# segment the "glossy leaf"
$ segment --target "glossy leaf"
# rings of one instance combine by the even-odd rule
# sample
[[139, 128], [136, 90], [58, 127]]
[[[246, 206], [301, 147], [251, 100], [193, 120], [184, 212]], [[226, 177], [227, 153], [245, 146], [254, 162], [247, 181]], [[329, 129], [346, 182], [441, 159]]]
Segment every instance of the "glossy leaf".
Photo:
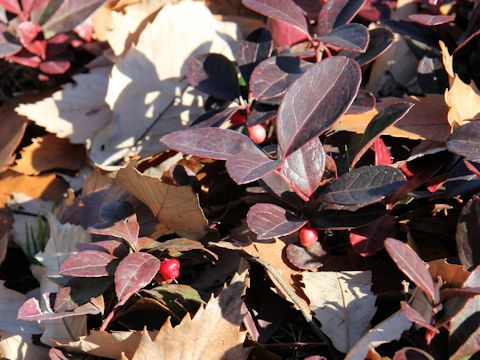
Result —
[[313, 270], [321, 267], [328, 257], [328, 253], [323, 248], [320, 242], [318, 242], [312, 246], [307, 248], [293, 244], [289, 244], [286, 249], [286, 255], [289, 262], [296, 267], [303, 270]]
[[215, 128], [200, 128], [196, 129], [189, 129], [168, 134], [161, 138], [161, 142], [172, 149], [189, 154], [201, 157], [227, 161], [226, 166], [228, 173], [237, 184], [242, 184], [257, 180], [277, 168], [281, 164], [277, 161], [271, 160], [267, 155], [256, 146], [250, 138], [242, 134], [232, 130]]
[[261, 62], [254, 70], [250, 79], [250, 90], [257, 101], [273, 105], [278, 105], [291, 84], [298, 79], [309, 69], [313, 66], [313, 64], [294, 57], [279, 56], [269, 58]]
[[263, 15], [269, 18], [271, 18], [288, 23], [308, 35], [308, 26], [304, 15], [302, 9], [295, 4], [293, 0], [242, 0], [242, 4], [250, 9]]
[[359, 114], [364, 113], [370, 111], [375, 108], [376, 103], [376, 99], [374, 95], [369, 91], [364, 90], [360, 90], [357, 95], [355, 99], [347, 111], [347, 114]]
[[259, 28], [249, 35], [247, 37], [244, 41], [239, 42], [237, 49], [235, 53], [235, 57], [245, 81], [248, 83], [251, 75], [258, 63], [266, 59], [271, 55], [273, 48], [272, 34], [265, 28]]
[[339, 53], [339, 55], [347, 56], [354, 59], [362, 66], [364, 66], [370, 63], [382, 54], [389, 48], [393, 41], [394, 37], [392, 31], [384, 27], [380, 27], [375, 29], [369, 30], [370, 36], [369, 42], [367, 48], [364, 53], [353, 52], [344, 50]]
[[458, 221], [456, 233], [456, 238], [458, 254], [462, 264], [468, 269], [472, 268], [480, 264], [480, 245], [478, 241], [478, 237], [480, 233], [480, 196], [476, 195], [469, 201], [465, 204]]
[[21, 7], [20, 6], [19, 0], [0, 0], [0, 6], [4, 7], [7, 11], [17, 15], [21, 13], [22, 11]]
[[335, 21], [341, 12], [343, 8], [348, 4], [348, 0], [325, 0], [319, 12], [317, 20], [317, 35], [321, 36], [329, 33], [333, 29]]
[[115, 237], [124, 239], [128, 243], [136, 250], [138, 240], [139, 232], [140, 228], [135, 214], [127, 218], [119, 221], [112, 226], [105, 228], [89, 228], [89, 232], [93, 234], [113, 236]]
[[440, 15], [418, 14], [411, 14], [413, 15], [409, 15], [409, 19], [420, 24], [427, 26], [434, 26], [444, 24], [453, 21], [456, 17], [452, 15]]
[[284, 159], [312, 139], [327, 131], [340, 116], [344, 114], [357, 95], [361, 79], [360, 68], [356, 62], [343, 56], [335, 56], [321, 61], [311, 68], [289, 88], [279, 109], [277, 124], [277, 137]]
[[59, 274], [64, 276], [85, 277], [102, 277], [111, 275], [108, 270], [107, 267], [110, 262], [117, 258], [105, 252], [90, 250], [81, 252], [77, 253], [67, 258], [62, 264], [60, 268]]
[[293, 26], [289, 23], [282, 21], [277, 20], [273, 18], [268, 18], [267, 22], [267, 26], [272, 34], [273, 43], [275, 48], [280, 49], [284, 48], [309, 39], [309, 35], [306, 33]]
[[312, 226], [318, 229], [327, 230], [342, 230], [361, 227], [370, 223], [380, 217], [386, 214], [385, 206], [378, 204], [374, 204], [374, 205], [363, 207], [355, 211], [341, 210], [328, 210], [319, 212], [315, 214], [311, 221]]
[[273, 120], [277, 115], [277, 109], [276, 107], [260, 103], [256, 103], [254, 107], [253, 107], [248, 115], [247, 124], [251, 126], [253, 125], [260, 124]]
[[319, 40], [328, 45], [341, 49], [358, 52], [365, 52], [369, 41], [369, 34], [368, 30], [364, 25], [358, 24], [348, 24], [337, 27], [329, 33], [325, 35], [319, 37]]
[[406, 179], [402, 172], [394, 167], [386, 166], [365, 166], [350, 171], [328, 185], [319, 198], [322, 201], [329, 203], [341, 205], [367, 205], [381, 200], [387, 195], [398, 189], [405, 183]]
[[22, 305], [18, 311], [18, 319], [22, 320], [31, 321], [44, 321], [60, 319], [67, 318], [65, 317], [79, 316], [91, 314], [96, 314], [100, 313], [100, 310], [90, 303], [88, 303], [78, 307], [72, 311], [55, 313], [50, 311], [44, 311], [40, 308], [40, 304], [37, 299], [31, 298]]
[[384, 239], [390, 236], [394, 236], [397, 226], [395, 218], [389, 215], [385, 215], [385, 216], [378, 218], [368, 225], [351, 230], [349, 237], [350, 243], [355, 251], [362, 256], [370, 256], [376, 253], [383, 248]]
[[480, 160], [480, 121], [473, 121], [458, 128], [452, 133], [448, 139], [446, 144], [448, 150], [456, 154], [463, 156], [468, 160], [472, 161], [476, 161]]
[[370, 122], [355, 147], [355, 152], [351, 165], [353, 168], [355, 165], [365, 153], [381, 135], [384, 130], [390, 126], [391, 126], [404, 117], [413, 106], [413, 104], [406, 102], [400, 102], [388, 106], [381, 110]]
[[393, 164], [390, 152], [387, 147], [383, 140], [382, 140], [380, 136], [374, 143], [375, 163], [375, 165], [391, 165]]
[[59, 289], [56, 296], [54, 306], [55, 312], [71, 311], [89, 302], [93, 298], [95, 298], [101, 295], [110, 287], [113, 282], [113, 277], [103, 277], [99, 278], [89, 277], [87, 278], [73, 278], [64, 286]]
[[297, 187], [302, 193], [308, 197], [312, 195], [314, 191], [318, 188], [322, 180], [325, 168], [326, 156], [325, 151], [319, 139], [315, 138], [307, 143], [288, 157], [284, 163], [282, 171], [293, 186]]
[[188, 61], [186, 69], [186, 74], [188, 82], [193, 86], [204, 92], [217, 98], [228, 101], [232, 101], [239, 97], [240, 93], [240, 89], [237, 76], [237, 71], [233, 63], [222, 54], [211, 53], [209, 54], [203, 54], [192, 58]]
[[45, 22], [42, 27], [47, 38], [56, 34], [69, 31], [76, 27], [105, 2], [105, 0], [85, 0], [81, 1], [75, 0], [64, 0], [61, 4], [46, 22]]
[[343, 7], [339, 15], [337, 16], [335, 21], [334, 28], [348, 23], [353, 20], [353, 19], [364, 5], [367, 1], [368, 0], [348, 0], [347, 4]]
[[426, 352], [420, 349], [412, 347], [406, 347], [399, 350], [394, 354], [393, 360], [434, 360], [434, 357], [431, 356]]
[[150, 283], [159, 270], [160, 260], [152, 255], [142, 252], [130, 254], [121, 261], [116, 270], [115, 275], [115, 289], [118, 301], [124, 301], [132, 295]]
[[41, 26], [30, 21], [24, 21], [17, 26], [17, 33], [24, 47], [33, 54], [38, 56], [43, 59], [46, 57], [47, 43], [43, 36], [42, 30]]
[[432, 332], [437, 333], [439, 332], [439, 330], [426, 321], [422, 315], [413, 307], [407, 302], [405, 301], [401, 301], [401, 308], [406, 318], [416, 324], [422, 327], [427, 329]]
[[259, 203], [251, 207], [247, 215], [247, 222], [250, 230], [257, 234], [257, 239], [268, 239], [281, 236], [288, 235], [298, 230], [306, 224], [306, 221], [299, 218], [289, 213], [283, 208], [273, 204]]
[[420, 288], [431, 301], [435, 303], [439, 300], [436, 294], [434, 284], [426, 263], [424, 263], [412, 248], [406, 244], [398, 240], [391, 238], [387, 238], [384, 244], [387, 251], [400, 270], [414, 283]]
[[432, 46], [437, 46], [439, 38], [436, 32], [430, 28], [420, 24], [403, 20], [382, 19], [382, 25], [384, 25], [394, 32], [404, 36], [409, 39], [413, 39]]

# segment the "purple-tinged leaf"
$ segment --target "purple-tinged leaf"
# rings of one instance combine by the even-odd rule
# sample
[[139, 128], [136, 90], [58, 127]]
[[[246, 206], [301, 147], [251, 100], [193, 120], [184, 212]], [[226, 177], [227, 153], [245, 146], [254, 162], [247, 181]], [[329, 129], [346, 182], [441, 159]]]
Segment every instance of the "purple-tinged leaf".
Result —
[[88, 251], [86, 250], [102, 251], [108, 253], [118, 258], [121, 258], [127, 255], [129, 251], [129, 248], [127, 244], [121, 241], [115, 240], [107, 240], [103, 241], [99, 241], [91, 243], [77, 243], [77, 251]]
[[190, 59], [187, 64], [186, 71], [187, 81], [193, 86], [204, 92], [217, 98], [228, 101], [232, 101], [239, 97], [240, 91], [237, 74], [237, 70], [232, 62], [222, 54], [211, 53], [196, 56]]
[[291, 264], [300, 269], [305, 270], [313, 270], [323, 266], [323, 262], [324, 263], [328, 254], [323, 248], [320, 242], [316, 242], [312, 247], [306, 248], [302, 246], [298, 246], [294, 244], [289, 244], [286, 249], [286, 254], [287, 258]]
[[379, 218], [385, 215], [386, 211], [385, 207], [381, 204], [374, 204], [374, 205], [363, 207], [355, 211], [339, 210], [329, 210], [318, 212], [311, 220], [311, 225], [317, 229], [326, 230], [342, 230], [356, 228], [366, 225]]
[[355, 52], [365, 52], [366, 49], [369, 42], [369, 32], [367, 28], [363, 25], [359, 24], [347, 24], [336, 28], [328, 34], [323, 35], [319, 37], [319, 40], [328, 45], [334, 46], [334, 47]]
[[86, 277], [102, 277], [111, 275], [107, 268], [108, 264], [112, 261], [116, 259], [116, 257], [105, 252], [90, 250], [80, 252], [70, 256], [63, 262], [60, 268], [59, 274], [63, 276]]
[[427, 265], [410, 246], [398, 240], [391, 238], [386, 238], [384, 245], [387, 251], [397, 266], [412, 282], [418, 286], [433, 303], [438, 302], [438, 294], [436, 294], [435, 287]]
[[348, 2], [348, 0], [328, 0], [324, 2], [323, 1], [323, 5], [318, 15], [317, 22], [317, 35], [321, 36], [331, 32], [334, 26], [335, 21], [341, 12]]
[[286, 203], [296, 208], [301, 208], [306, 204], [300, 198], [286, 182], [283, 176], [274, 172], [273, 172], [260, 179], [259, 183], [266, 191], [275, 196]]
[[33, 54], [38, 56], [43, 59], [46, 57], [47, 43], [43, 36], [42, 30], [41, 26], [30, 21], [24, 21], [17, 26], [17, 33], [23, 46], [29, 51]]
[[293, 45], [309, 39], [309, 35], [293, 26], [289, 23], [282, 21], [276, 20], [272, 18], [268, 18], [267, 22], [267, 26], [270, 31], [272, 35], [273, 44], [276, 49], [282, 49]]
[[348, 23], [353, 20], [353, 19], [365, 4], [367, 0], [349, 0], [345, 6], [342, 9], [340, 13], [336, 18], [335, 22], [334, 27], [335, 28]]
[[201, 242], [185, 238], [177, 238], [161, 242], [157, 242], [156, 247], [149, 249], [152, 251], [167, 251], [171, 253], [175, 253], [188, 251], [197, 250], [203, 251], [209, 254], [216, 259], [219, 257], [217, 255], [206, 248]]
[[106, 278], [74, 278], [68, 282], [65, 286], [60, 288], [57, 293], [54, 304], [54, 308], [55, 312], [60, 312], [71, 311], [80, 306], [103, 294], [111, 285], [113, 281], [113, 277]]
[[10, 55], [14, 55], [22, 49], [22, 47], [20, 43], [13, 34], [11, 34], [3, 24], [0, 24], [0, 59]]
[[455, 17], [454, 15], [440, 15], [418, 14], [411, 14], [413, 15], [409, 15], [409, 19], [417, 23], [427, 26], [434, 26], [444, 24], [449, 22], [454, 21]]
[[54, 312], [45, 312], [41, 310], [38, 300], [34, 298], [30, 298], [19, 309], [17, 318], [21, 320], [30, 321], [40, 321], [53, 320], [60, 319], [68, 317], [85, 315], [92, 314], [96, 314], [101, 313], [99, 309], [90, 303], [88, 303], [78, 307], [73, 311], [56, 313]]
[[46, 74], [53, 75], [57, 75], [65, 73], [70, 67], [71, 66], [71, 62], [69, 60], [61, 58], [52, 58], [47, 61], [42, 62], [39, 66], [39, 70]]
[[401, 301], [401, 308], [406, 318], [416, 324], [430, 331], [435, 333], [439, 333], [439, 330], [427, 322], [424, 318], [418, 311], [405, 301]]
[[310, 197], [319, 186], [322, 180], [325, 168], [326, 156], [325, 151], [319, 139], [318, 138], [314, 138], [289, 156], [284, 163], [282, 171], [293, 186], [297, 187], [302, 193], [308, 197]]
[[413, 106], [413, 103], [403, 102], [395, 103], [384, 108], [371, 120], [359, 141], [353, 148], [356, 150], [352, 153], [356, 155], [352, 158], [351, 167], [354, 167], [355, 165], [365, 153], [389, 126], [391, 126], [404, 117]]
[[150, 283], [159, 270], [160, 260], [152, 255], [142, 252], [130, 254], [121, 261], [116, 270], [115, 275], [115, 289], [118, 301], [121, 302], [126, 300], [132, 295]]
[[277, 107], [271, 106], [264, 104], [260, 103], [256, 103], [248, 115], [247, 122], [248, 125], [251, 126], [258, 124], [262, 124], [268, 121], [272, 121], [277, 115], [278, 110]]
[[308, 222], [301, 219], [292, 214], [289, 213], [283, 208], [273, 204], [260, 203], [251, 207], [247, 215], [247, 222], [250, 230], [257, 234], [257, 239], [269, 239], [290, 234], [298, 230]]
[[139, 226], [135, 213], [129, 217], [125, 219], [118, 221], [114, 225], [107, 228], [89, 228], [88, 231], [93, 234], [104, 235], [112, 236], [124, 239], [128, 243], [132, 246], [133, 249], [136, 249], [139, 233]]
[[295, 4], [293, 0], [242, 0], [242, 4], [252, 10], [270, 18], [290, 24], [307, 35], [309, 35], [306, 19], [301, 8]]
[[239, 42], [235, 54], [235, 58], [246, 83], [248, 83], [251, 75], [258, 63], [270, 57], [273, 50], [273, 44], [272, 35], [268, 29], [264, 28], [260, 28], [248, 35], [244, 41]]
[[417, 40], [428, 45], [437, 46], [439, 38], [437, 33], [430, 28], [420, 24], [403, 20], [382, 19], [381, 23], [388, 28], [394, 32], [404, 36], [408, 39], [412, 39]]
[[440, 291], [440, 300], [442, 303], [447, 300], [451, 298], [456, 297], [471, 298], [480, 295], [480, 287], [476, 287], [478, 288], [445, 288]]
[[361, 74], [360, 67], [355, 61], [342, 56], [335, 56], [323, 60], [312, 67], [299, 79], [290, 86], [279, 109], [277, 124], [277, 137], [284, 159], [297, 150], [307, 142], [328, 130], [349, 107], [357, 95], [361, 80]]
[[431, 355], [424, 351], [420, 349], [411, 347], [406, 347], [399, 350], [394, 354], [393, 360], [435, 360]]
[[49, 37], [59, 33], [70, 31], [86, 19], [91, 14], [105, 2], [105, 0], [84, 0], [80, 1], [76, 0], [64, 0], [48, 20], [42, 26], [46, 36]]
[[476, 195], [465, 204], [458, 221], [456, 233], [457, 250], [461, 263], [468, 269], [480, 265], [480, 244], [478, 240], [480, 232], [480, 196]]
[[449, 137], [446, 143], [448, 150], [458, 155], [463, 156], [468, 160], [473, 161], [480, 161], [480, 121], [473, 121], [456, 129]]
[[30, 18], [30, 13], [31, 15], [32, 11], [38, 10], [45, 6], [51, 0], [22, 0], [22, 4], [23, 12], [27, 18]]
[[354, 250], [360, 255], [364, 257], [371, 256], [380, 250], [385, 246], [383, 245], [385, 238], [395, 235], [397, 228], [397, 224], [394, 217], [390, 215], [385, 215], [385, 216], [378, 218], [368, 225], [351, 230], [349, 237], [350, 242]]
[[370, 63], [385, 52], [389, 48], [393, 41], [394, 37], [392, 31], [384, 27], [380, 27], [372, 30], [369, 30], [370, 38], [366, 51], [362, 53], [347, 51], [346, 50], [339, 52], [339, 55], [343, 55], [355, 59], [362, 67]]
[[4, 7], [7, 11], [17, 15], [21, 13], [22, 11], [21, 7], [20, 6], [19, 0], [0, 0], [0, 6]]
[[292, 83], [298, 79], [309, 69], [313, 66], [313, 64], [294, 57], [279, 56], [269, 58], [261, 62], [254, 70], [250, 79], [250, 90], [257, 101], [273, 105], [278, 105]]
[[449, 86], [448, 81], [448, 75], [445, 69], [443, 62], [439, 56], [432, 55], [428, 54], [430, 55], [426, 55], [419, 61], [417, 69], [417, 80], [424, 94], [442, 94]]
[[232, 117], [239, 108], [233, 108], [229, 107], [229, 108], [217, 110], [212, 110], [205, 113], [201, 115], [189, 124], [190, 128], [211, 127], [219, 127], [225, 122]]
[[364, 90], [360, 90], [357, 95], [355, 99], [347, 111], [347, 114], [359, 114], [364, 113], [370, 111], [375, 108], [376, 103], [376, 99], [374, 95], [369, 91]]
[[404, 174], [399, 170], [393, 167], [387, 166], [364, 166], [346, 173], [336, 180], [329, 184], [319, 197], [321, 201], [333, 204], [344, 205], [368, 205], [379, 201], [389, 194], [401, 187], [406, 181]]
[[179, 131], [168, 134], [161, 138], [161, 142], [170, 148], [178, 151], [197, 156], [202, 157], [220, 160], [226, 160], [226, 167], [229, 174], [237, 184], [243, 184], [257, 180], [274, 170], [280, 166], [280, 162], [272, 160], [261, 150], [256, 146], [250, 138], [233, 130], [214, 128], [199, 128]]

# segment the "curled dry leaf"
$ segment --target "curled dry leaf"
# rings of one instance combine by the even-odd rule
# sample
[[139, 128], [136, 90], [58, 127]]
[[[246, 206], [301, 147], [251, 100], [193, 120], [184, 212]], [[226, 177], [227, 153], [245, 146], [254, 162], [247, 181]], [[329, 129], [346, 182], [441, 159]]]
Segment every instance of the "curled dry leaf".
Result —
[[445, 103], [449, 106], [448, 119], [450, 126], [454, 129], [465, 124], [467, 122], [480, 116], [480, 91], [472, 80], [469, 85], [462, 81], [458, 75], [456, 75], [449, 90], [446, 90], [445, 95]]
[[193, 239], [198, 239], [206, 234], [207, 221], [199, 205], [198, 197], [193, 191], [191, 186], [175, 186], [164, 183], [160, 179], [147, 176], [144, 175], [134, 168], [133, 161], [128, 166], [119, 170], [115, 179], [116, 183], [149, 207], [157, 220], [177, 234]]
[[306, 272], [302, 273], [305, 293], [310, 301], [310, 308], [321, 323], [323, 332], [328, 336], [339, 351], [346, 353], [352, 348], [363, 334], [368, 331], [370, 322], [376, 311], [375, 303], [376, 297], [371, 290], [372, 283], [370, 271], [321, 272], [315, 273]]
[[0, 172], [4, 171], [13, 163], [15, 158], [14, 153], [16, 149], [23, 137], [27, 124], [26, 119], [15, 113], [14, 108], [18, 105], [15, 103], [7, 103], [1, 107], [3, 118], [0, 124], [0, 142], [1, 146], [0, 151]]

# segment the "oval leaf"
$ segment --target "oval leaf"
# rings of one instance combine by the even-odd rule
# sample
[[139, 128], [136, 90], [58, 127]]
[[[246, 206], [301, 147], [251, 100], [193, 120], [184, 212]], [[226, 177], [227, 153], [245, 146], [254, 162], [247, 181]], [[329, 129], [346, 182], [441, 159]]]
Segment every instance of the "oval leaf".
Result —
[[329, 33], [333, 29], [336, 18], [338, 17], [342, 10], [347, 4], [349, 0], [327, 0], [324, 1], [317, 18], [317, 35], [323, 35]]
[[107, 269], [107, 266], [111, 261], [116, 259], [116, 257], [105, 252], [92, 250], [82, 251], [67, 258], [62, 264], [60, 268], [59, 274], [64, 276], [85, 277], [100, 277], [109, 276], [110, 274]]
[[462, 264], [468, 269], [472, 268], [480, 264], [480, 249], [478, 241], [478, 237], [480, 233], [480, 196], [476, 195], [463, 208], [457, 224], [456, 238], [458, 254]]
[[238, 81], [237, 71], [233, 63], [222, 54], [211, 53], [209, 54], [204, 54], [194, 57], [188, 61], [186, 71], [187, 81], [193, 86], [204, 92], [217, 98], [228, 101], [232, 101], [239, 97], [240, 93], [240, 89]]
[[410, 246], [398, 240], [391, 238], [386, 238], [384, 245], [387, 251], [400, 270], [425, 293], [428, 298], [435, 303], [437, 302], [438, 298], [435, 294], [434, 284], [427, 265]]
[[273, 105], [279, 104], [282, 97], [293, 82], [299, 78], [309, 69], [313, 66], [313, 64], [294, 57], [279, 56], [269, 58], [261, 62], [255, 69], [252, 74], [250, 81], [250, 88], [253, 95], [257, 101]]
[[319, 40], [323, 42], [328, 45], [331, 45], [338, 48], [352, 51], [357, 52], [365, 52], [366, 49], [369, 42], [369, 32], [367, 28], [363, 25], [359, 24], [346, 24], [334, 29], [334, 30], [327, 34], [319, 37]]
[[140, 227], [135, 214], [125, 219], [121, 220], [117, 222], [112, 226], [105, 228], [89, 228], [88, 231], [93, 234], [112, 236], [124, 239], [128, 243], [135, 249], [137, 248], [137, 245]]
[[311, 68], [289, 88], [279, 109], [277, 124], [277, 137], [284, 159], [310, 140], [328, 130], [339, 117], [344, 114], [357, 95], [361, 80], [360, 66], [354, 61], [342, 56], [336, 56], [325, 59]]
[[413, 15], [409, 15], [409, 19], [420, 24], [427, 26], [434, 26], [444, 24], [452, 21], [455, 19], [455, 15], [439, 15], [419, 14], [411, 14]]
[[242, 4], [252, 10], [270, 18], [288, 23], [309, 36], [307, 23], [305, 17], [301, 8], [296, 5], [294, 1], [290, 0], [242, 0]]
[[400, 102], [388, 106], [380, 111], [369, 123], [358, 143], [354, 148], [356, 149], [356, 153], [352, 161], [351, 165], [353, 168], [363, 155], [381, 135], [383, 131], [404, 117], [413, 106], [413, 103], [404, 102]]
[[367, 205], [382, 200], [385, 196], [399, 188], [406, 182], [406, 178], [401, 171], [393, 167], [387, 166], [365, 166], [353, 170], [343, 175], [335, 181], [328, 185], [324, 192], [320, 195], [320, 199], [325, 202], [341, 205]]
[[393, 32], [388, 29], [383, 27], [380, 27], [369, 31], [369, 41], [367, 49], [364, 53], [353, 52], [344, 50], [339, 53], [339, 55], [343, 55], [355, 59], [362, 67], [368, 64], [374, 60], [388, 49], [392, 43], [394, 38]]
[[286, 254], [287, 258], [291, 264], [300, 269], [305, 270], [313, 270], [318, 268], [322, 266], [328, 256], [328, 254], [323, 248], [320, 242], [316, 242], [312, 247], [306, 248], [302, 246], [298, 246], [294, 244], [289, 244], [286, 249]]
[[386, 237], [394, 235], [397, 228], [395, 218], [390, 215], [386, 215], [377, 219], [371, 223], [365, 226], [357, 228], [351, 231], [349, 237], [350, 242], [355, 251], [360, 255], [365, 257], [367, 256], [371, 256], [383, 248], [383, 244]]
[[130, 297], [130, 296], [150, 283], [159, 270], [160, 260], [153, 256], [147, 253], [140, 252], [130, 254], [121, 261], [116, 270], [115, 275], [115, 289], [118, 301], [124, 301]]
[[319, 139], [315, 138], [290, 155], [285, 162], [282, 171], [291, 183], [299, 189], [302, 193], [308, 197], [318, 188], [322, 180], [326, 162], [326, 156], [325, 151]]
[[365, 4], [367, 0], [348, 0], [347, 4], [343, 7], [339, 15], [337, 16], [335, 21], [334, 28], [348, 23], [353, 20], [353, 19]]
[[283, 208], [276, 205], [260, 203], [262, 204], [256, 204], [251, 207], [247, 215], [247, 223], [250, 230], [256, 233], [258, 239], [268, 239], [281, 236], [288, 235], [298, 230], [306, 224], [306, 221], [299, 218], [289, 213]]
[[456, 129], [450, 136], [447, 141], [447, 149], [452, 152], [459, 155], [464, 156], [467, 160], [474, 161], [480, 161], [480, 121], [473, 121]]

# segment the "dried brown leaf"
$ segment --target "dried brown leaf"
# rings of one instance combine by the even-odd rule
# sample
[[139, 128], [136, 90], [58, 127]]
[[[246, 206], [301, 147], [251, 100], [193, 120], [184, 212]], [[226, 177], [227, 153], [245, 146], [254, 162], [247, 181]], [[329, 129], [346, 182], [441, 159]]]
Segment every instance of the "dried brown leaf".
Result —
[[452, 128], [455, 129], [463, 124], [480, 116], [480, 91], [472, 80], [469, 84], [465, 84], [458, 75], [456, 75], [449, 90], [446, 90], [445, 95], [445, 102], [448, 106], [450, 108], [448, 114], [448, 121]]
[[14, 110], [17, 105], [16, 103], [7, 103], [1, 107], [2, 117], [0, 124], [0, 172], [4, 171], [13, 163], [15, 158], [14, 153], [16, 149], [23, 137], [27, 124], [27, 120], [23, 117], [17, 114]]

